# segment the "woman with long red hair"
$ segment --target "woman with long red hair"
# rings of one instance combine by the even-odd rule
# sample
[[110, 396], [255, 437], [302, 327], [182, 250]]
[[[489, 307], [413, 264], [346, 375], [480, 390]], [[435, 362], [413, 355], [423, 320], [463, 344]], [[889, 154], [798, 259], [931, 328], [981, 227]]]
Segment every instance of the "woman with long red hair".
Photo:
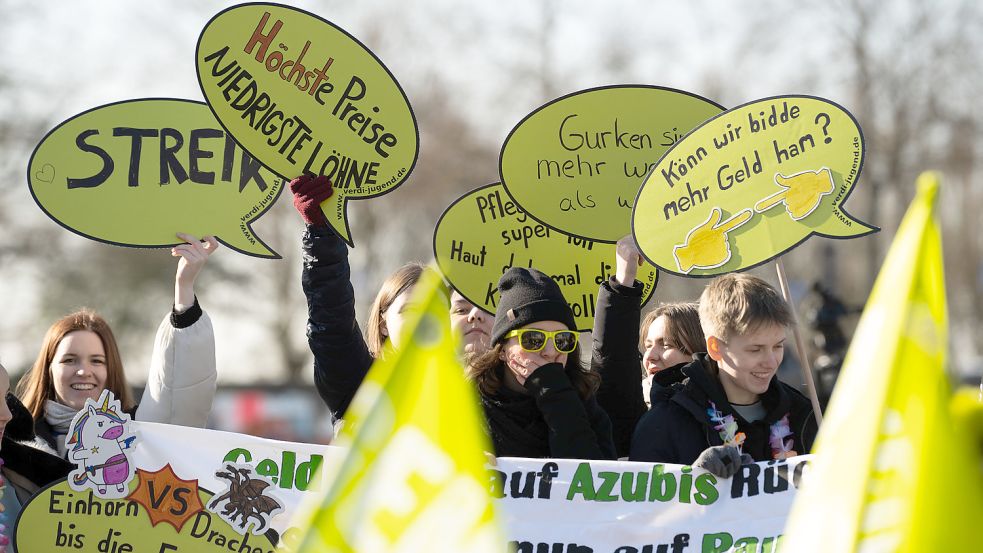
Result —
[[204, 426], [210, 413], [216, 382], [215, 341], [210, 319], [199, 305], [194, 293], [194, 282], [210, 255], [219, 245], [213, 236], [200, 241], [191, 235], [177, 234], [185, 243], [172, 248], [171, 255], [179, 258], [175, 281], [175, 304], [158, 327], [150, 372], [141, 402], [137, 405], [126, 380], [115, 336], [106, 320], [93, 311], [85, 308], [60, 318], [48, 329], [35, 362], [18, 384], [17, 394], [34, 420], [36, 435], [65, 457], [65, 434], [76, 413], [83, 408], [87, 399], [97, 399], [105, 388], [110, 390], [120, 402], [124, 410], [139, 420], [200, 427]]

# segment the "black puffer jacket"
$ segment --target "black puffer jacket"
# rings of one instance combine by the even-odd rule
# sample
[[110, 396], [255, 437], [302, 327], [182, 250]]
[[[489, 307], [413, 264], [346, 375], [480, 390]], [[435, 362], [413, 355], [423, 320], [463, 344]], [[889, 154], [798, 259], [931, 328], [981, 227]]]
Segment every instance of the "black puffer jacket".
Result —
[[350, 279], [347, 245], [328, 227], [308, 226], [303, 238], [304, 265], [302, 275], [302, 283], [308, 306], [307, 338], [314, 357], [314, 379], [317, 390], [335, 417], [342, 418], [373, 361], [355, 317], [354, 291]]
[[761, 398], [766, 414], [763, 420], [749, 423], [733, 410], [717, 377], [709, 364], [714, 362], [705, 354], [697, 354], [694, 361], [681, 369], [687, 379], [652, 392], [652, 409], [641, 418], [633, 436], [630, 457], [631, 461], [659, 462], [677, 464], [691, 464], [707, 447], [721, 445], [723, 441], [709, 419], [707, 411], [711, 400], [724, 415], [733, 415], [740, 431], [747, 435], [742, 449], [756, 461], [771, 460], [770, 426], [787, 414], [794, 442], [793, 449], [801, 455], [810, 451], [817, 432], [817, 428], [810, 401], [798, 391], [774, 378]]
[[612, 278], [600, 285], [597, 300], [593, 331], [591, 369], [601, 376], [601, 384], [597, 394], [597, 401], [611, 419], [613, 437], [618, 457], [628, 456], [631, 439], [636, 425], [648, 408], [644, 400], [638, 351], [638, 340], [640, 329], [641, 300], [644, 289], [642, 283], [636, 280], [632, 287], [623, 286]]
[[526, 393], [512, 390], [503, 385], [494, 395], [481, 394], [481, 400], [496, 456], [501, 457], [555, 458], [566, 459], [615, 459], [615, 454], [610, 421], [593, 396], [583, 401], [558, 362], [540, 366], [524, 383]]
[[66, 477], [75, 466], [61, 457], [41, 439], [35, 435], [34, 422], [30, 413], [13, 394], [7, 394], [6, 399], [7, 405], [13, 416], [4, 429], [0, 454], [4, 461], [3, 470], [6, 479], [16, 492], [18, 500], [22, 504], [39, 489], [53, 482]]

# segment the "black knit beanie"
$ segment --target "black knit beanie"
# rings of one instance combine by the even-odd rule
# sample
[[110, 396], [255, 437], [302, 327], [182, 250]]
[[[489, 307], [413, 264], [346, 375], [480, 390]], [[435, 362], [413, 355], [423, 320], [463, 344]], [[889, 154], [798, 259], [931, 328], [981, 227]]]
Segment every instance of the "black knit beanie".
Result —
[[500, 298], [490, 339], [492, 345], [497, 344], [508, 332], [538, 321], [557, 321], [563, 323], [571, 330], [577, 330], [576, 322], [572, 312], [559, 287], [553, 279], [538, 270], [519, 267], [513, 267], [502, 276], [498, 283]]

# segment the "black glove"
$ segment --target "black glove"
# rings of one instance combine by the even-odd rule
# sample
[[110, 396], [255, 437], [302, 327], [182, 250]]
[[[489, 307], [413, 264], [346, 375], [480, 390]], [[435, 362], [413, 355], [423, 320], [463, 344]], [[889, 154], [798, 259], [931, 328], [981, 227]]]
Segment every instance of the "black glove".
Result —
[[691, 464], [695, 468], [701, 468], [721, 478], [729, 478], [736, 474], [742, 464], [754, 463], [750, 455], [741, 453], [737, 447], [733, 445], [723, 445], [721, 446], [712, 446], [703, 451], [697, 459]]

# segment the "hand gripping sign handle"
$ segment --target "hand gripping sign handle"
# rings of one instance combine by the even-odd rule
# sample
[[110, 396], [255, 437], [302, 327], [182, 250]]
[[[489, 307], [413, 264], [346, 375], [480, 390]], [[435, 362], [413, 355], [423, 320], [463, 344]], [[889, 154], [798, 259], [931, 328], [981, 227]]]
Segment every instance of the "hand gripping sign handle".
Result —
[[787, 278], [781, 258], [776, 258], [776, 266], [782, 294], [789, 306], [793, 321], [792, 329], [800, 362], [800, 366], [818, 426], [822, 425], [822, 413], [817, 393], [811, 364], [805, 350], [804, 345], [798, 326], [797, 317], [795, 307], [791, 297], [788, 285]]

